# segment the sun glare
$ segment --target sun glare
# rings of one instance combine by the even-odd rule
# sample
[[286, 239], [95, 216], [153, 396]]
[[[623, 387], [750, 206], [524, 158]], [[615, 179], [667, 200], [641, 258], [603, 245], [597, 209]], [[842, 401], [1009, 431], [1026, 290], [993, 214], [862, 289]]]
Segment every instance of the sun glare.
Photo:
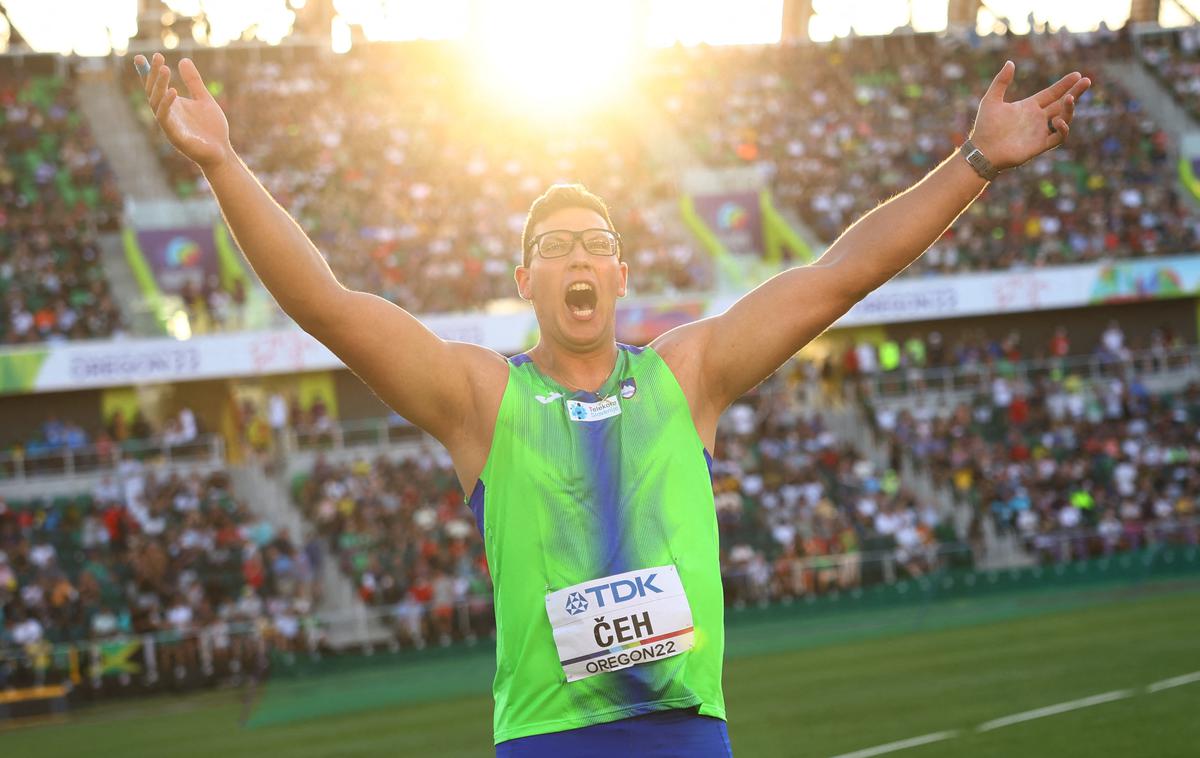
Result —
[[[369, 41], [429, 39], [456, 40], [467, 46], [478, 61], [482, 84], [516, 106], [539, 110], [611, 101], [621, 90], [637, 50], [680, 44], [771, 44], [780, 38], [784, 0], [609, 0], [603, 3], [582, 0], [333, 0], [332, 26], [318, 31], [337, 52], [348, 52], [357, 34]], [[190, 33], [181, 38], [174, 30], [140, 29], [169, 47], [196, 43], [218, 46], [252, 38], [274, 45], [292, 34], [297, 12], [311, 5], [303, 0], [51, 0], [1, 0], [0, 53], [15, 31], [35, 51], [99, 56], [124, 52], [139, 29], [139, 8], [162, 9], [161, 15], [192, 20]], [[813, 0], [808, 35], [818, 43], [851, 34], [873, 35], [909, 24], [917, 31], [938, 31], [946, 27], [949, 0]], [[978, 33], [1028, 33], [1031, 26], [1080, 31], [1095, 29], [1103, 20], [1111, 29], [1123, 25], [1130, 14], [1130, 0], [988, 0], [979, 8]], [[1175, 0], [1161, 4], [1159, 22], [1167, 26], [1191, 24], [1200, 10], [1200, 0]], [[141, 14], [153, 20], [155, 11]]]
[[478, 74], [485, 89], [494, 92], [523, 112], [540, 116], [609, 105], [624, 92], [631, 72], [634, 46], [630, 31], [633, 21], [633, 1], [627, 0], [596, 4], [557, 0], [515, 0], [505, 4], [488, 3], [479, 5], [480, 17], [468, 40], [478, 65]]

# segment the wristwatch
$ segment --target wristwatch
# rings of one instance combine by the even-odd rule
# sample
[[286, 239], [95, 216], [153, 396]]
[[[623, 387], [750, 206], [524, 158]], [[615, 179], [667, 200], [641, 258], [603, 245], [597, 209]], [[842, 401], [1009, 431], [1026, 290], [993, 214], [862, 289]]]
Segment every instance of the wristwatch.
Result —
[[996, 179], [1000, 172], [992, 164], [974, 144], [970, 139], [966, 139], [959, 150], [969, 165], [974, 169], [979, 176], [989, 181]]

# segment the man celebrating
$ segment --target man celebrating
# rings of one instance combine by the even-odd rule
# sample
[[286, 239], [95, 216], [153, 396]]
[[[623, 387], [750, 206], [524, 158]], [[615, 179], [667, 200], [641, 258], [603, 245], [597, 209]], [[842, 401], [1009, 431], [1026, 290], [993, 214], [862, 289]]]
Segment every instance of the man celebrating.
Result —
[[295, 322], [331, 349], [391, 407], [441, 441], [448, 450], [481, 531], [494, 583], [497, 642], [494, 733], [498, 756], [566, 755], [713, 756], [731, 755], [722, 693], [723, 611], [716, 522], [709, 474], [718, 418], [731, 402], [755, 386], [859, 301], [917, 259], [1000, 172], [1064, 143], [1078, 98], [1091, 84], [1077, 72], [1019, 103], [1003, 99], [1016, 67], [1007, 61], [981, 100], [972, 137], [916, 185], [870, 212], [844, 232], [816, 263], [782, 272], [740, 299], [726, 313], [672, 329], [642, 349], [615, 341], [615, 302], [627, 292], [628, 268], [604, 202], [578, 185], [554, 186], [533, 203], [525, 224], [521, 264], [514, 270], [519, 295], [532, 303], [541, 332], [535, 348], [509, 359], [479, 346], [441, 340], [403, 309], [375, 295], [343, 289], [314, 245], [233, 152], [224, 115], [188, 58], [178, 68], [192, 98], [179, 98], [159, 55], [134, 58], [159, 123], [173, 145], [202, 168], [237, 242], [260, 279]]

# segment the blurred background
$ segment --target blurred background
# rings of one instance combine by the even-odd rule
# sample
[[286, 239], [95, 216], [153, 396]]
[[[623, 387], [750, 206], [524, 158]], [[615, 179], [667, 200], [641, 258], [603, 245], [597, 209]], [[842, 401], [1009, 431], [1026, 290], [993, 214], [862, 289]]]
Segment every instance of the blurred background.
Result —
[[512, 284], [526, 209], [551, 182], [582, 182], [609, 202], [630, 268], [631, 295], [618, 313], [618, 339], [641, 345], [674, 326], [718, 312], [774, 272], [813, 261], [859, 216], [917, 181], [966, 139], [981, 95], [1006, 58], [1017, 63], [1009, 100], [1023, 98], [1076, 69], [1095, 82], [1079, 101], [1068, 144], [1000, 177], [919, 261], [867, 298], [722, 418], [713, 472], [729, 633], [725, 690], [737, 755], [1195, 755], [1200, 656], [1200, 31], [1197, 0], [799, 0], [570, 2], [463, 0], [0, 0], [0, 751], [7, 755], [213, 755], [490, 754], [494, 622], [483, 546], [445, 451], [381, 403], [338, 359], [284, 316], [253, 276], [224, 225], [202, 174], [160, 135], [131, 62], [135, 53], [193, 58], [230, 120], [234, 148], [319, 247], [342, 284], [394, 300], [444, 336], [515, 354], [536, 343], [536, 321]]

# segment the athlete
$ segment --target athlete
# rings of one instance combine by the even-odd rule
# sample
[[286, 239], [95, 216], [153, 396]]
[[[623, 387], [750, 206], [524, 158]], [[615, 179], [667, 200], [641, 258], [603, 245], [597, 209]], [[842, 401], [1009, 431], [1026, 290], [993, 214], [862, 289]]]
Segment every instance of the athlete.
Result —
[[252, 175], [230, 146], [227, 119], [188, 58], [178, 66], [191, 98], [179, 97], [161, 55], [134, 57], [152, 108], [170, 143], [202, 168], [233, 234], [258, 277], [297, 324], [331, 349], [391, 407], [445, 444], [481, 531], [493, 579], [497, 633], [494, 738], [499, 756], [730, 756], [722, 691], [723, 605], [710, 466], [718, 418], [731, 402], [761, 382], [866, 295], [907, 267], [939, 237], [995, 176], [1065, 142], [1077, 99], [1091, 84], [1076, 71], [1023, 101], [1004, 101], [1016, 67], [1007, 61], [981, 100], [971, 138], [912, 188], [875, 208], [846, 230], [817, 262], [773, 276], [722, 314], [673, 329], [641, 348], [615, 342], [615, 302], [626, 293], [629, 271], [605, 203], [578, 185], [555, 185], [532, 204], [523, 233], [521, 264], [514, 269], [517, 290], [534, 308], [541, 335], [535, 347], [510, 359], [477, 345], [442, 340], [402, 308], [375, 295], [344, 289], [307, 236]]

